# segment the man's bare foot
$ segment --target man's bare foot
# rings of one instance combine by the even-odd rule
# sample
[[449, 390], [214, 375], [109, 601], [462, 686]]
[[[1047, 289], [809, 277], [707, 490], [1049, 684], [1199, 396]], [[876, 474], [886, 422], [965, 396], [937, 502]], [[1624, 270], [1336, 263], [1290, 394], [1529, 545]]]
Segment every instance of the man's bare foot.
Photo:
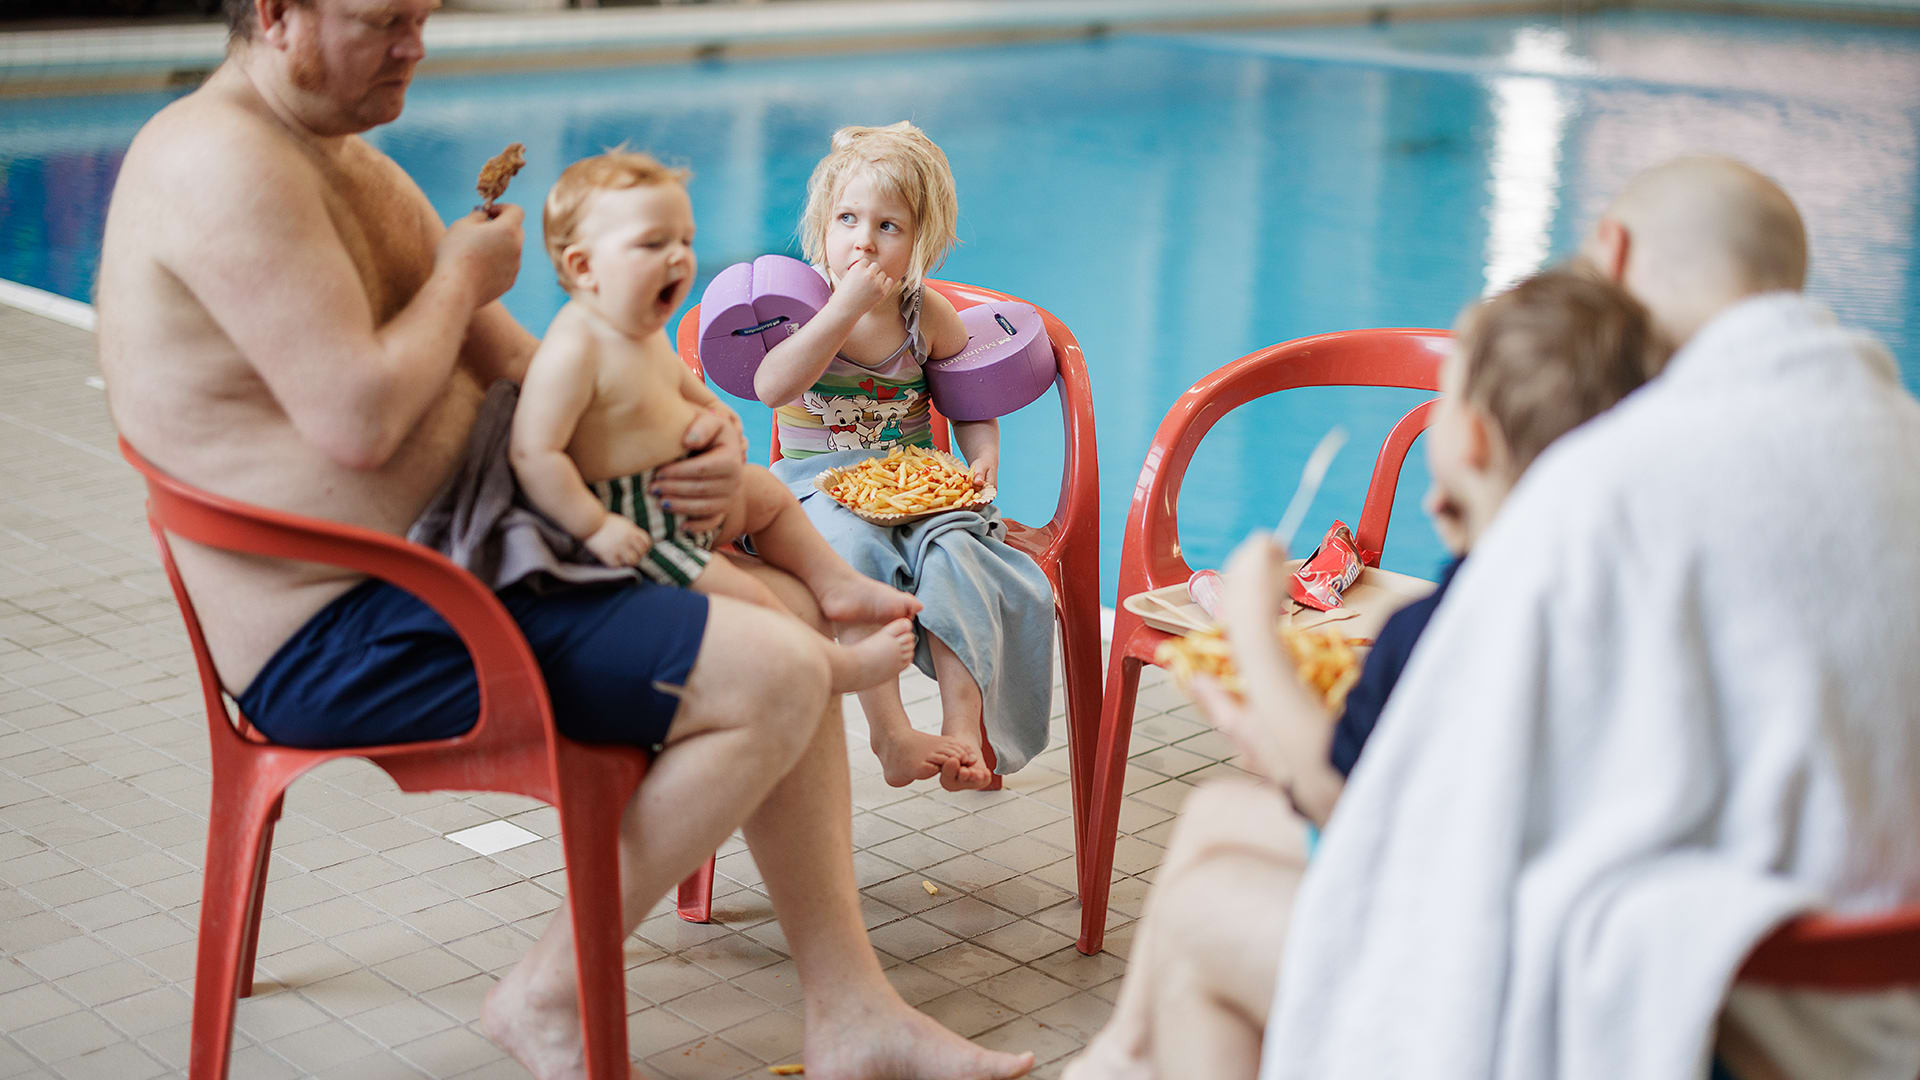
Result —
[[904, 726], [898, 734], [884, 734], [876, 729], [869, 744], [882, 765], [884, 778], [890, 786], [903, 787], [915, 781], [939, 775], [949, 765], [963, 765], [969, 754], [975, 764], [979, 764], [979, 753], [961, 741], [918, 731]]
[[898, 1003], [882, 1015], [853, 1006], [844, 1008], [839, 1019], [808, 1017], [805, 1040], [806, 1076], [813, 1080], [1009, 1080], [1026, 1075], [1034, 1065], [1033, 1053], [1011, 1054], [990, 1051], [965, 1040], [919, 1012]]
[[883, 623], [900, 618], [910, 618], [921, 610], [923, 605], [912, 595], [856, 573], [848, 573], [817, 585], [813, 590], [823, 614], [830, 621], [845, 623]]
[[580, 1017], [572, 994], [543, 993], [533, 987], [533, 980], [528, 971], [529, 960], [524, 960], [507, 973], [484, 999], [481, 1020], [486, 1035], [539, 1080], [586, 1080]]
[[899, 617], [878, 631], [852, 644], [832, 643], [829, 648], [831, 688], [835, 694], [862, 690], [898, 676], [912, 661], [915, 645], [915, 636], [911, 620]]

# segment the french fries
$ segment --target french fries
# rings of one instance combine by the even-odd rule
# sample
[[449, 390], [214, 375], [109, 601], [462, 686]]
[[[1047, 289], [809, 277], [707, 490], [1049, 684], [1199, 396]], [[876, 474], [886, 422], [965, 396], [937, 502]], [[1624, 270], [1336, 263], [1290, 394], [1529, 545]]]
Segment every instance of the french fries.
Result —
[[915, 516], [963, 506], [979, 505], [987, 501], [973, 486], [972, 473], [947, 456], [915, 447], [897, 447], [884, 457], [868, 459], [848, 468], [824, 474], [817, 485], [835, 500], [860, 514], [882, 517]]
[[[1276, 628], [1276, 636], [1291, 654], [1303, 682], [1321, 696], [1330, 709], [1337, 711], [1343, 707], [1345, 697], [1358, 678], [1361, 664], [1355, 647], [1372, 644], [1369, 638], [1350, 638], [1328, 629], [1297, 630], [1283, 625]], [[1183, 688], [1199, 676], [1210, 677], [1236, 698], [1244, 695], [1244, 684], [1236, 671], [1230, 647], [1219, 628], [1208, 628], [1163, 642], [1156, 651], [1154, 662], [1167, 670]]]

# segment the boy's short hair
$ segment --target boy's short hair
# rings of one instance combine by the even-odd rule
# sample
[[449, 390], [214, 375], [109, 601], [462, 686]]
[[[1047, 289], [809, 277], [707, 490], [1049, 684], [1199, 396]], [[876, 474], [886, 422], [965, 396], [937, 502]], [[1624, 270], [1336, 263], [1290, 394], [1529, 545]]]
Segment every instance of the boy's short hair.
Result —
[[1466, 310], [1456, 330], [1464, 397], [1489, 413], [1513, 456], [1516, 476], [1557, 438], [1611, 407], [1661, 371], [1669, 356], [1645, 307], [1618, 285], [1590, 272], [1556, 267], [1541, 272]]
[[642, 152], [616, 149], [574, 162], [565, 169], [548, 192], [543, 210], [543, 230], [545, 246], [563, 288], [571, 291], [575, 284], [563, 258], [564, 250], [579, 239], [577, 231], [595, 193], [671, 183], [684, 187], [692, 176], [688, 169], [666, 166], [650, 155]]
[[832, 204], [855, 171], [868, 170], [883, 193], [906, 204], [914, 217], [915, 234], [907, 284], [915, 285], [940, 264], [957, 241], [957, 192], [946, 154], [921, 130], [905, 120], [885, 127], [847, 126], [833, 133], [830, 152], [816, 165], [808, 184], [808, 196], [800, 227], [800, 239], [806, 259], [816, 265], [824, 265], [826, 236], [832, 216]]

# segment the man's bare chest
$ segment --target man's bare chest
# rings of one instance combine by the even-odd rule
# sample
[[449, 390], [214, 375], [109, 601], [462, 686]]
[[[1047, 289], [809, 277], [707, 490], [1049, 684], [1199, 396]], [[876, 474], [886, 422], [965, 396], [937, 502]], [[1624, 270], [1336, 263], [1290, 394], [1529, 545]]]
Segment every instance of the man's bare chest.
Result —
[[345, 250], [365, 288], [377, 325], [389, 321], [419, 292], [432, 273], [438, 234], [412, 194], [397, 187], [384, 170], [364, 165], [329, 168], [329, 211]]

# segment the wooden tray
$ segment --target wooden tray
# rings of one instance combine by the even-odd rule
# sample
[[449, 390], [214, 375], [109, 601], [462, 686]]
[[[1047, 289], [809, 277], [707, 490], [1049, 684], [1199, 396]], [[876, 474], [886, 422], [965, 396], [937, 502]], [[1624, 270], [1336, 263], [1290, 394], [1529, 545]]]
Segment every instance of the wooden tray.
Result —
[[[1386, 619], [1401, 608], [1433, 591], [1434, 583], [1399, 573], [1368, 567], [1343, 594], [1343, 606], [1324, 613], [1296, 605], [1289, 624], [1301, 630], [1329, 624], [1338, 625], [1348, 637], [1375, 638]], [[1214, 622], [1190, 597], [1184, 583], [1126, 597], [1121, 604], [1151, 626], [1174, 635], [1212, 627]], [[1298, 559], [1286, 564], [1289, 573], [1301, 563]]]
[[[988, 487], [978, 491], [968, 500], [924, 511], [909, 513], [882, 514], [865, 511], [836, 498], [837, 502], [856, 516], [870, 523], [887, 527], [902, 525], [938, 514], [956, 510], [978, 509], [991, 504], [998, 493], [995, 487]], [[830, 498], [834, 498], [829, 489], [843, 474], [861, 464], [857, 462], [844, 468], [824, 470], [814, 478], [814, 488]], [[925, 452], [962, 471], [970, 471], [966, 463], [954, 455], [935, 449], [920, 448]]]

